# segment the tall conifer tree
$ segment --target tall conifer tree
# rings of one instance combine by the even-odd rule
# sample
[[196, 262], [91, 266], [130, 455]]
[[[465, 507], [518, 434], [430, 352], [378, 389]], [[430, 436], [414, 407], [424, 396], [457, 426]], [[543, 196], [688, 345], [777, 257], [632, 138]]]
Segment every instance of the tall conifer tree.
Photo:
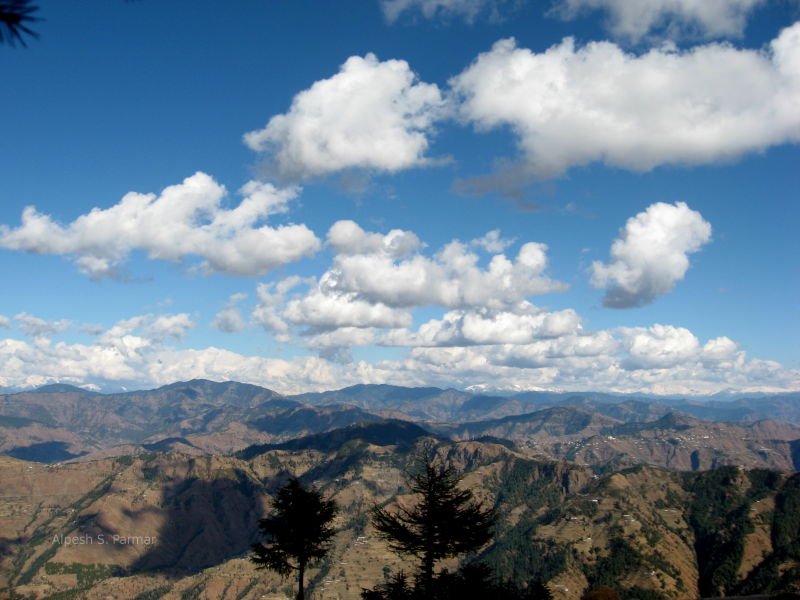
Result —
[[334, 501], [324, 499], [319, 491], [303, 487], [298, 480], [293, 478], [283, 487], [279, 489], [273, 504], [273, 511], [272, 515], [259, 521], [259, 530], [266, 540], [262, 543], [253, 544], [251, 560], [261, 568], [273, 570], [284, 576], [296, 571], [298, 576], [298, 587], [297, 600], [305, 600], [304, 580], [306, 567], [312, 562], [321, 559], [328, 553], [335, 530], [331, 524], [336, 514], [337, 509]]
[[418, 501], [411, 507], [400, 505], [392, 512], [380, 507], [373, 509], [372, 524], [395, 552], [416, 556], [420, 561], [420, 573], [423, 590], [431, 589], [436, 563], [443, 559], [476, 550], [491, 540], [491, 529], [495, 519], [493, 510], [485, 508], [473, 499], [471, 491], [459, 488], [461, 477], [452, 466], [437, 465], [427, 453], [418, 457], [416, 468], [409, 476], [408, 484], [411, 491], [418, 496]]

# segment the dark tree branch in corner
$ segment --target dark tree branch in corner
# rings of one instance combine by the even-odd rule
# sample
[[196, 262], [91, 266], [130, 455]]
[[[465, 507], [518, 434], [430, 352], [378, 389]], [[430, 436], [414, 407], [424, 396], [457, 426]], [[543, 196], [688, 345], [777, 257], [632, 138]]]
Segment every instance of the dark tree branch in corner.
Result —
[[0, 0], [0, 44], [7, 44], [13, 47], [18, 41], [23, 47], [27, 47], [23, 33], [38, 39], [38, 34], [29, 28], [28, 24], [41, 20], [31, 15], [38, 10], [38, 6], [32, 5], [30, 0]]

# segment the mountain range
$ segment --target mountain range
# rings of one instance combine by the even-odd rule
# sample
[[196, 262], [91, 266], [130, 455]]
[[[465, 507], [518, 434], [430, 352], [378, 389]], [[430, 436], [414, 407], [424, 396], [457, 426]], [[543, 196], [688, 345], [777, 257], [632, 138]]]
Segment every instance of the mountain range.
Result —
[[534, 457], [564, 460], [611, 469], [643, 463], [678, 470], [700, 470], [727, 464], [786, 470], [800, 469], [800, 393], [702, 403], [694, 400], [615, 396], [601, 393], [569, 394], [527, 392], [509, 396], [490, 396], [436, 388], [408, 388], [385, 385], [360, 385], [329, 392], [285, 396], [261, 387], [241, 383], [192, 380], [147, 391], [101, 394], [62, 384], [46, 386], [33, 391], [0, 396], [0, 453], [17, 458], [51, 463], [72, 460], [89, 460], [155, 451], [177, 451], [194, 455], [230, 454], [253, 444], [274, 444], [359, 423], [395, 418], [413, 422], [433, 434], [456, 440], [481, 439], [508, 440], [519, 451]]

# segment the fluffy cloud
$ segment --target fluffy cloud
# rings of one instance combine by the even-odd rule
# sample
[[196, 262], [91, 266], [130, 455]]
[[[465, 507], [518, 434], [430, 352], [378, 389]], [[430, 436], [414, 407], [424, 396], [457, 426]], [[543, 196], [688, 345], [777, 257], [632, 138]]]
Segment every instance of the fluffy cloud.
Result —
[[611, 261], [607, 264], [595, 261], [590, 268], [592, 285], [599, 288], [608, 287], [602, 304], [612, 308], [627, 308], [641, 306], [671, 291], [677, 281], [683, 278], [689, 266], [688, 254], [695, 252], [711, 238], [711, 226], [702, 217], [699, 212], [691, 210], [685, 203], [680, 202], [675, 205], [660, 203], [653, 204], [645, 211], [629, 219], [611, 248]]
[[371, 302], [359, 299], [355, 293], [343, 293], [329, 290], [323, 291], [325, 287], [324, 277], [319, 287], [303, 298], [290, 301], [281, 316], [295, 325], [307, 326], [315, 330], [335, 329], [342, 327], [369, 327], [386, 328], [409, 327], [412, 323], [411, 313], [407, 310], [394, 308], [380, 302]]
[[412, 232], [395, 229], [384, 235], [365, 231], [352, 220], [339, 220], [330, 229], [327, 236], [328, 242], [337, 254], [348, 255], [383, 253], [394, 258], [402, 258], [421, 247], [420, 239]]
[[[512, 259], [498, 253], [485, 259], [461, 242], [452, 241], [430, 257], [422, 254], [424, 245], [412, 231], [393, 230], [385, 234], [365, 231], [353, 221], [338, 221], [328, 231], [328, 244], [334, 253], [333, 264], [316, 280], [305, 280], [295, 277], [276, 283], [258, 285], [258, 305], [253, 312], [253, 319], [282, 342], [292, 340], [293, 328], [304, 328], [299, 339], [301, 345], [341, 362], [350, 361], [349, 345], [407, 346], [446, 346], [516, 342], [563, 335], [580, 328], [580, 318], [572, 309], [549, 314], [527, 302], [528, 295], [566, 290], [565, 284], [551, 280], [545, 273], [547, 265], [546, 245], [531, 242], [523, 244]], [[434, 319], [412, 331], [414, 309], [425, 305], [452, 309], [441, 319]], [[470, 244], [487, 251], [501, 251], [513, 241], [502, 239], [496, 229]], [[289, 290], [301, 285], [307, 289], [287, 297]]]
[[702, 357], [703, 363], [707, 366], [715, 367], [730, 366], [737, 362], [741, 362], [743, 358], [743, 353], [739, 352], [738, 345], [727, 337], [723, 336], [708, 341], [702, 348]]
[[610, 18], [609, 26], [614, 35], [636, 41], [655, 29], [664, 29], [666, 34], [672, 37], [687, 33], [710, 37], [740, 36], [743, 32], [747, 17], [754, 8], [764, 3], [766, 0], [635, 0], [559, 0], [554, 9], [555, 13], [565, 19], [570, 19], [587, 10], [600, 9], [607, 11]]
[[352, 56], [344, 63], [336, 75], [315, 83], [308, 89], [296, 95], [288, 112], [271, 118], [263, 129], [247, 133], [244, 137], [245, 143], [254, 150], [269, 152], [275, 173], [286, 180], [304, 180], [351, 168], [362, 168], [393, 172], [430, 162], [425, 156], [433, 124], [445, 104], [437, 85], [419, 82], [404, 60], [379, 61], [372, 53], [364, 57]]
[[512, 345], [531, 344], [538, 340], [550, 340], [583, 334], [579, 315], [571, 309], [549, 313], [528, 305], [527, 312], [512, 312], [481, 310], [460, 311], [449, 311], [440, 319], [432, 319], [421, 325], [414, 331], [396, 324], [382, 325], [346, 326], [314, 335], [306, 341], [306, 347], [320, 352], [322, 356], [340, 356], [352, 346], [372, 346], [420, 348], [425, 347], [450, 347]]
[[623, 340], [623, 346], [628, 355], [623, 364], [627, 368], [635, 369], [668, 368], [684, 363], [689, 359], [698, 356], [700, 349], [700, 342], [688, 329], [662, 325], [655, 325], [649, 328], [620, 328]]
[[288, 225], [273, 227], [259, 224], [267, 217], [287, 210], [287, 204], [299, 193], [296, 188], [278, 189], [268, 183], [250, 182], [242, 188], [243, 199], [237, 207], [227, 210], [220, 205], [226, 195], [225, 189], [206, 174], [199, 172], [176, 185], [167, 188], [159, 195], [128, 192], [118, 204], [106, 209], [96, 208], [63, 227], [31, 206], [24, 210], [20, 227], [14, 229], [0, 225], [0, 247], [42, 254], [69, 255], [82, 272], [95, 279], [118, 276], [120, 267], [132, 251], [138, 249], [148, 252], [150, 258], [179, 262], [193, 256], [203, 259], [200, 268], [205, 271], [242, 276], [261, 275], [287, 263], [311, 255], [319, 249], [321, 241], [304, 225]]
[[375, 341], [384, 345], [422, 346], [457, 346], [511, 344], [525, 344], [541, 338], [554, 338], [574, 333], [580, 329], [580, 316], [572, 309], [550, 313], [537, 310], [529, 304], [529, 312], [493, 311], [489, 310], [449, 311], [440, 319], [433, 319], [421, 325], [416, 332], [392, 331]]
[[156, 316], [144, 329], [144, 335], [153, 340], [161, 340], [170, 339], [179, 340], [183, 338], [188, 330], [194, 328], [195, 324], [191, 319], [189, 315], [185, 313], [180, 314]]
[[[509, 259], [503, 254], [494, 254], [485, 269], [479, 265], [479, 255], [469, 251], [466, 245], [457, 241], [450, 242], [431, 258], [418, 253], [406, 254], [413, 246], [410, 232], [390, 232], [379, 242], [351, 222], [347, 226], [354, 240], [368, 239], [373, 240], [369, 245], [355, 243], [348, 247], [348, 251], [336, 255], [332, 268], [324, 275], [324, 292], [354, 294], [359, 299], [395, 307], [436, 305], [452, 309], [478, 307], [500, 310], [512, 308], [524, 300], [526, 296], [566, 290], [567, 286], [546, 276], [547, 258], [545, 244], [529, 242], [522, 245], [515, 258]], [[400, 244], [393, 243], [399, 239], [406, 240]], [[333, 247], [344, 247], [341, 241]], [[331, 229], [339, 231], [338, 224]]]
[[461, 100], [461, 118], [484, 130], [507, 125], [517, 134], [522, 155], [521, 163], [507, 175], [518, 179], [555, 177], [572, 167], [596, 162], [641, 172], [666, 164], [708, 164], [733, 159], [747, 152], [760, 151], [774, 145], [800, 141], [800, 45], [800, 22], [782, 31], [766, 51], [742, 50], [723, 44], [709, 44], [682, 51], [666, 48], [654, 49], [642, 55], [628, 54], [611, 42], [594, 42], [578, 48], [570, 38], [540, 54], [517, 46], [513, 38], [499, 41], [450, 83]]

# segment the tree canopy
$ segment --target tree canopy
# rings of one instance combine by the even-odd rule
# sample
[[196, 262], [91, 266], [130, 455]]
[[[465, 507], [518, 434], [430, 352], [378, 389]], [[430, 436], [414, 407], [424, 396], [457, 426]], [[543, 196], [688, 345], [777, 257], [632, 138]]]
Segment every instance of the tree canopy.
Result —
[[400, 504], [391, 512], [385, 508], [377, 507], [372, 511], [372, 523], [381, 537], [388, 541], [390, 548], [399, 553], [411, 555], [420, 559], [420, 571], [423, 588], [429, 588], [433, 580], [435, 564], [445, 558], [455, 556], [479, 549], [491, 539], [491, 530], [495, 520], [494, 512], [473, 499], [471, 491], [459, 487], [461, 477], [452, 466], [438, 465], [429, 455], [420, 455], [414, 470], [409, 475], [408, 484], [411, 492], [418, 496], [418, 501], [410, 507]]
[[305, 570], [309, 563], [321, 559], [329, 552], [332, 539], [336, 532], [332, 524], [337, 511], [335, 501], [325, 499], [317, 489], [307, 489], [294, 477], [286, 485], [279, 489], [273, 502], [273, 511], [271, 515], [259, 521], [259, 529], [265, 542], [252, 545], [253, 554], [251, 559], [258, 567], [275, 571], [283, 576], [287, 576], [296, 571], [298, 576], [298, 587], [297, 600], [304, 600], [304, 582]]

